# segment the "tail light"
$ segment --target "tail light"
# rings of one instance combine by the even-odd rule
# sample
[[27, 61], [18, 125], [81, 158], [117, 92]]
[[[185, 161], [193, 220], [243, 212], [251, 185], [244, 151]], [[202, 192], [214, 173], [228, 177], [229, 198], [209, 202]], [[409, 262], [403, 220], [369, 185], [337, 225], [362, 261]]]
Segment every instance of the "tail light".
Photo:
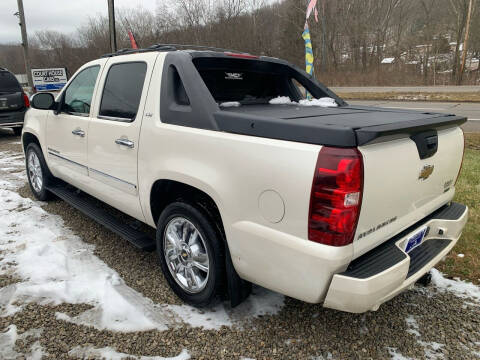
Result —
[[352, 243], [358, 221], [362, 199], [363, 183], [363, 162], [361, 153], [355, 148], [342, 148], [324, 147], [319, 151], [312, 187], [310, 201], [308, 232], [309, 240], [331, 246], [343, 246]]
[[24, 105], [27, 109], [28, 108], [30, 107], [30, 102], [27, 94], [23, 93], [23, 97]]
[[259, 57], [260, 56], [253, 55], [246, 53], [238, 53], [228, 52], [224, 52], [225, 55], [232, 57], [247, 59], [258, 59]]

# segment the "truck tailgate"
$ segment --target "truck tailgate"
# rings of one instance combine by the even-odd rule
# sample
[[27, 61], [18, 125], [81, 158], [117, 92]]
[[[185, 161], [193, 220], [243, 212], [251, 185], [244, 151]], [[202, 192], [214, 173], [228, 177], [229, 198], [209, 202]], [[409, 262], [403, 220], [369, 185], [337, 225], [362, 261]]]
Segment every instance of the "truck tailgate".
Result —
[[431, 156], [421, 159], [416, 143], [408, 136], [358, 147], [364, 158], [364, 184], [363, 201], [354, 241], [354, 254], [355, 258], [375, 247], [431, 213], [452, 199], [454, 194], [454, 185], [461, 165], [464, 145], [463, 132], [459, 127], [441, 128], [436, 131], [438, 138], [437, 152]]

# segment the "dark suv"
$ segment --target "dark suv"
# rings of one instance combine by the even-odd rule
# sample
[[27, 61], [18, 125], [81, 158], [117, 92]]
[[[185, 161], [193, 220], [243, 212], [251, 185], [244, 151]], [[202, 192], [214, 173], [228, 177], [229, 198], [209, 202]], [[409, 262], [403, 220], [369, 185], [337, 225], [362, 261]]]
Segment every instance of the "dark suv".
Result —
[[22, 130], [25, 112], [26, 112], [30, 105], [28, 96], [24, 92], [16, 77], [12, 73], [5, 69], [0, 67], [0, 127], [7, 127], [12, 129], [16, 135], [20, 135]]

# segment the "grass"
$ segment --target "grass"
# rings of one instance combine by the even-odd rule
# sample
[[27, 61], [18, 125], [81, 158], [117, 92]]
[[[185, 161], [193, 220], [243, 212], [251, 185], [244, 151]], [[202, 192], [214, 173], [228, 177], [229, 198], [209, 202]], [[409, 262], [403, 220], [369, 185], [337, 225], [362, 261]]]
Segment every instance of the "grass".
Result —
[[[445, 262], [438, 264], [437, 268], [451, 278], [456, 277], [470, 281], [476, 284], [480, 284], [480, 134], [466, 133], [466, 147], [464, 160], [462, 170], [458, 181], [456, 185], [456, 192], [455, 201], [465, 204], [469, 207], [469, 219], [461, 237], [457, 244], [447, 257]], [[458, 257], [458, 254], [464, 254], [464, 257]]]
[[338, 95], [345, 100], [388, 100], [421, 101], [453, 102], [480, 102], [480, 91], [478, 92], [459, 92], [445, 93], [441, 92], [437, 93], [423, 92], [425, 93], [417, 92], [345, 92], [339, 92]]

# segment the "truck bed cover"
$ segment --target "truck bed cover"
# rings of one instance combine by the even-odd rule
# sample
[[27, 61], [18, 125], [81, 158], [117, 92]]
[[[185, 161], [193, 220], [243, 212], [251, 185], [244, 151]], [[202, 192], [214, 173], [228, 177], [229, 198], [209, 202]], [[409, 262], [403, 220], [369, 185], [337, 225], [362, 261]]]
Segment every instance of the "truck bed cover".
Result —
[[364, 145], [382, 137], [398, 134], [411, 135], [425, 130], [456, 126], [466, 122], [466, 118], [455, 115], [407, 110], [370, 107], [364, 106], [319, 107], [315, 106], [260, 104], [226, 108], [213, 114], [220, 130], [227, 132], [323, 145], [343, 147], [350, 147]]

